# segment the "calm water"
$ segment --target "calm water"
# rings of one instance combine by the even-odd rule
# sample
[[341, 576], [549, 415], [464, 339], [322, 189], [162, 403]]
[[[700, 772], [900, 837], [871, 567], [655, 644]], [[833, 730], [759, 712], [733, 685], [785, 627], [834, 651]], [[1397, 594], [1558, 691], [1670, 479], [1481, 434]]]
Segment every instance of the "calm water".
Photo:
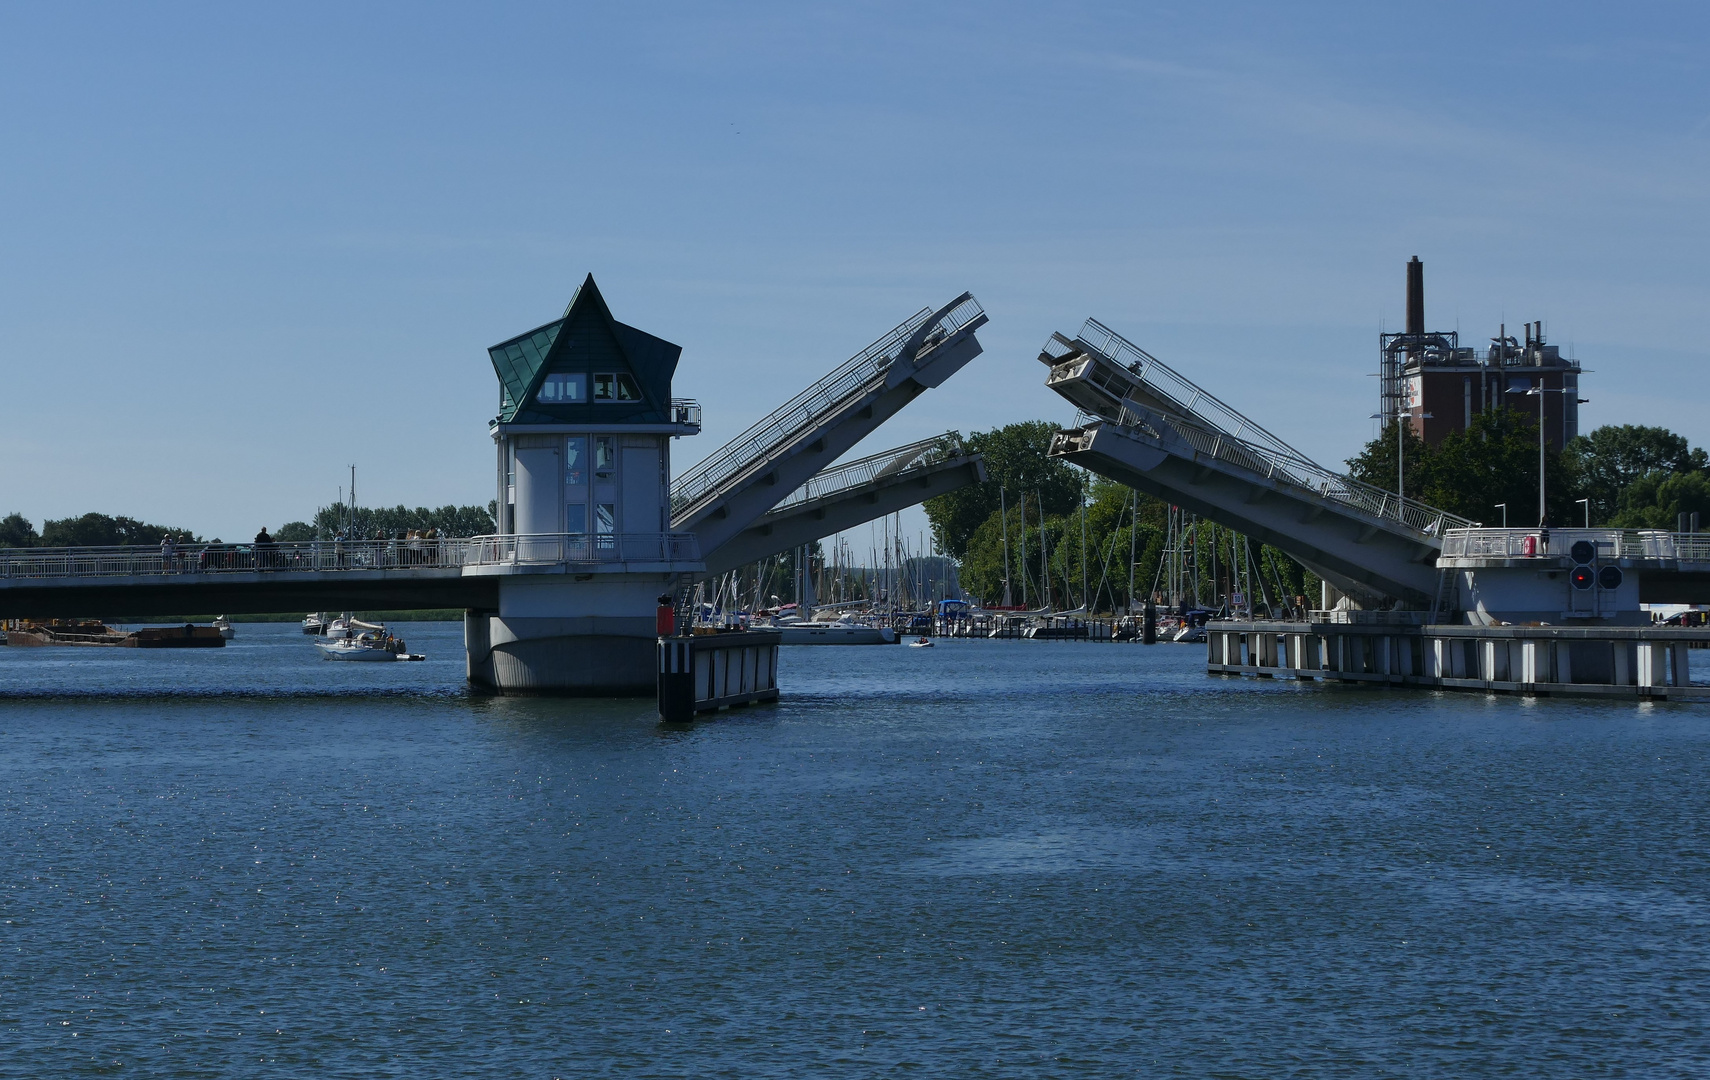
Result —
[[937, 648], [786, 648], [786, 701], [674, 730], [656, 724], [649, 703], [492, 699], [464, 692], [458, 625], [405, 627], [424, 664], [344, 665], [321, 662], [292, 625], [244, 624], [226, 651], [0, 649], [0, 1075], [33, 1076], [727, 1076], [901, 1073], [971, 1076], [1701, 1076], [1710, 1066], [1709, 707], [1484, 698], [1207, 678], [1199, 648], [943, 641]]

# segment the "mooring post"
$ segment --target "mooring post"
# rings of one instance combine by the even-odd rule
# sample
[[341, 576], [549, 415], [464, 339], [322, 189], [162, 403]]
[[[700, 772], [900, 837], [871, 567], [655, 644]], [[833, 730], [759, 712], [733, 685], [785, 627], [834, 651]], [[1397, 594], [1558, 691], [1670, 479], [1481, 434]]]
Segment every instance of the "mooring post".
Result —
[[695, 715], [695, 691], [692, 648], [693, 637], [658, 637], [657, 708], [662, 722], [685, 723], [692, 721]]

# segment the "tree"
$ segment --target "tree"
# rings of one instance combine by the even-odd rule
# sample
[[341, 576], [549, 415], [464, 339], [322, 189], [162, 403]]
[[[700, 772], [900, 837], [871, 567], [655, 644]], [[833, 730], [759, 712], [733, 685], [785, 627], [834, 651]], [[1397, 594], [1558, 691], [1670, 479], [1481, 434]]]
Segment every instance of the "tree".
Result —
[[494, 533], [494, 520], [486, 508], [475, 506], [446, 506], [435, 509], [420, 506], [412, 510], [400, 505], [392, 508], [352, 507], [342, 504], [321, 507], [314, 516], [311, 535], [304, 539], [328, 539], [341, 532], [354, 539], [373, 539], [396, 536], [401, 531], [434, 529], [444, 537], [466, 537]]
[[20, 513], [14, 512], [0, 520], [0, 548], [23, 548], [37, 546], [40, 540], [34, 525]]
[[[1408, 432], [1404, 433], [1406, 495], [1438, 509], [1488, 524], [1500, 520], [1498, 504], [1507, 504], [1510, 524], [1531, 525], [1538, 492], [1538, 430], [1535, 416], [1516, 410], [1504, 408], [1475, 414], [1470, 428], [1452, 433], [1433, 448]], [[1582, 465], [1576, 456], [1549, 449], [1546, 454], [1547, 517], [1552, 524], [1565, 525], [1575, 520], [1575, 500], [1580, 497]], [[1393, 424], [1348, 462], [1352, 477], [1388, 491], [1396, 489], [1396, 436]]]
[[[1347, 460], [1351, 477], [1386, 491], [1394, 491], [1397, 478], [1397, 447], [1396, 424], [1390, 423], [1384, 427], [1382, 433], [1363, 448], [1360, 454]], [[1402, 435], [1403, 467], [1401, 471], [1406, 497], [1423, 501], [1430, 471], [1431, 451], [1421, 438], [1414, 434], [1410, 425], [1404, 425]]]
[[169, 533], [184, 541], [199, 542], [200, 538], [187, 529], [152, 525], [124, 516], [113, 517], [97, 513], [88, 513], [76, 518], [52, 519], [44, 521], [40, 545], [52, 547], [130, 545], [156, 545]]
[[989, 432], [975, 432], [962, 441], [969, 452], [983, 454], [989, 479], [928, 500], [924, 505], [939, 548], [961, 560], [973, 533], [1000, 509], [1000, 489], [1007, 489], [1011, 507], [1025, 494], [1031, 507], [1042, 499], [1046, 515], [1063, 515], [1078, 506], [1082, 489], [1079, 471], [1047, 456], [1051, 439], [1058, 428], [1047, 421], [1018, 422]]
[[1672, 473], [1659, 469], [1640, 477], [1622, 491], [1617, 512], [1609, 522], [1617, 527], [1665, 529], [1672, 531], [1678, 527], [1679, 515], [1696, 513], [1700, 515], [1701, 525], [1710, 524], [1710, 477], [1703, 471]]
[[1704, 450], [1691, 447], [1687, 438], [1663, 428], [1637, 425], [1606, 425], [1569, 443], [1568, 453], [1575, 458], [1583, 479], [1583, 496], [1591, 499], [1591, 513], [1595, 521], [1608, 521], [1618, 513], [1631, 517], [1623, 507], [1623, 493], [1642, 478], [1659, 472], [1665, 475], [1706, 471], [1710, 466], [1710, 457]]
[[315, 527], [306, 522], [294, 521], [283, 525], [272, 534], [275, 541], [283, 543], [293, 543], [313, 541], [318, 538]]

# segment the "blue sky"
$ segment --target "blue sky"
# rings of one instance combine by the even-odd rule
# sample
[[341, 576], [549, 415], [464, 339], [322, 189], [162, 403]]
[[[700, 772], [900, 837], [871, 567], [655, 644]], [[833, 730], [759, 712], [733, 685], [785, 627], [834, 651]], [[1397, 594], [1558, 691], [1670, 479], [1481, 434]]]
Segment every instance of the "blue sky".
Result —
[[1376, 333], [1401, 322], [1404, 260], [1426, 260], [1428, 323], [1479, 339], [1534, 318], [1588, 366], [1584, 423], [1660, 422], [1710, 444], [1705, 335], [1710, 145], [1706, 8], [1692, 4], [946, 5], [302, 5], [8, 5], [0, 8], [0, 373], [0, 508], [37, 520], [101, 509], [233, 538], [313, 512], [358, 464], [363, 503], [484, 503], [493, 495], [489, 419], [497, 392], [484, 347], [556, 316], [585, 272], [594, 272], [617, 317], [685, 346], [676, 391], [706, 405], [707, 431], [675, 449], [684, 467], [916, 309], [972, 289], [990, 313], [983, 358], [882, 429], [862, 451], [1027, 418], [1072, 419], [1033, 358], [1045, 338], [1094, 314], [1322, 461], [1337, 464], [1373, 433]]

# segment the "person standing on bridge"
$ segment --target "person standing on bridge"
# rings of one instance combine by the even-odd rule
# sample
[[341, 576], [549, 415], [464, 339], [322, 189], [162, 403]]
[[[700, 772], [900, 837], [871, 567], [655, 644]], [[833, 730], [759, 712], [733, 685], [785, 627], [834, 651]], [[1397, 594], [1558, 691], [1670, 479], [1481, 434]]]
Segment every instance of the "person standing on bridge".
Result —
[[176, 545], [172, 533], [166, 533], [160, 543], [162, 566], [162, 573], [172, 573], [176, 552]]
[[256, 565], [258, 569], [271, 569], [274, 561], [274, 542], [264, 525], [254, 539]]

